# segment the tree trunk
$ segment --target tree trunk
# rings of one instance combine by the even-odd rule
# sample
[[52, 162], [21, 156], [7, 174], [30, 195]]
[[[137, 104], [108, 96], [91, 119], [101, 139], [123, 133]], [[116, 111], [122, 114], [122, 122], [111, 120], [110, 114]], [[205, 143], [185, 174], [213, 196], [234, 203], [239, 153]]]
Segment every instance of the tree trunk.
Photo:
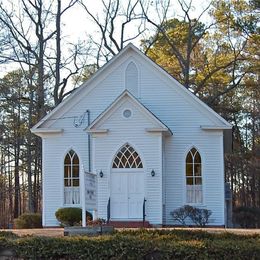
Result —
[[57, 0], [57, 5], [56, 24], [56, 53], [55, 72], [55, 79], [54, 94], [54, 98], [55, 106], [59, 104], [62, 101], [59, 99], [59, 95], [60, 77], [60, 71], [61, 53], [61, 45], [60, 47], [61, 41], [61, 30], [60, 26], [61, 20], [61, 0]]
[[[32, 143], [32, 133], [30, 131], [27, 131], [27, 143], [28, 141], [27, 148], [27, 169], [28, 187], [28, 202], [29, 212], [35, 212], [33, 195], [32, 190], [32, 151], [31, 147]], [[33, 93], [31, 85], [30, 87], [30, 101], [29, 106], [28, 123], [29, 129], [32, 127], [32, 117], [33, 99]]]
[[14, 218], [17, 218], [19, 216], [20, 212], [20, 189], [19, 172], [19, 163], [20, 149], [20, 145], [18, 140], [15, 150], [16, 150], [15, 155], [16, 159], [15, 157], [14, 175], [15, 179], [14, 187], [15, 185], [14, 203]]

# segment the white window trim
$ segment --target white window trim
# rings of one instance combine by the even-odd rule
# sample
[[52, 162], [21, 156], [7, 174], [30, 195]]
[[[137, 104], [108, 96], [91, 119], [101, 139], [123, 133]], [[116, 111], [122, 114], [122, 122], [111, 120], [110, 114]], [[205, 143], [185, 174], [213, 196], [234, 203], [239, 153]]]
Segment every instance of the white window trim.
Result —
[[[133, 110], [131, 108], [127, 107], [125, 107], [124, 109], [123, 107], [122, 114], [121, 112], [122, 117], [124, 120], [128, 120], [132, 118], [133, 116]], [[124, 114], [124, 113], [127, 109], [128, 110], [132, 113], [131, 114], [129, 117], [125, 117]]]
[[[78, 153], [78, 152], [75, 151], [75, 149], [71, 148], [68, 150], [67, 150], [63, 157], [62, 164], [62, 172], [62, 201], [63, 207], [80, 207], [81, 205], [80, 189], [80, 170], [81, 172], [80, 165], [80, 157]], [[77, 178], [70, 178], [71, 180], [76, 179], [78, 179], [79, 181], [79, 186], [65, 186], [65, 181], [64, 183], [65, 177], [64, 167], [65, 165], [65, 159], [67, 155], [70, 151], [72, 151], [77, 155], [79, 162], [79, 177]], [[73, 187], [78, 188], [79, 192], [79, 203], [73, 203], [75, 204], [69, 203], [65, 203], [65, 191], [66, 187], [68, 188]], [[65, 179], [70, 179], [68, 178], [67, 178]]]
[[[184, 201], [183, 199], [185, 205], [196, 206], [203, 207], [207, 206], [205, 204], [204, 190], [204, 186], [203, 169], [203, 161], [202, 156], [203, 158], [201, 151], [194, 145], [192, 145], [186, 152], [184, 158], [184, 188], [185, 186], [184, 193]], [[187, 184], [186, 167], [186, 160], [189, 153], [192, 149], [194, 147], [199, 154], [201, 159], [201, 180], [202, 182], [201, 187], [201, 191], [202, 201], [200, 202], [188, 202], [187, 199]], [[189, 176], [195, 178], [194, 174], [193, 176]], [[194, 185], [189, 185], [192, 186]]]

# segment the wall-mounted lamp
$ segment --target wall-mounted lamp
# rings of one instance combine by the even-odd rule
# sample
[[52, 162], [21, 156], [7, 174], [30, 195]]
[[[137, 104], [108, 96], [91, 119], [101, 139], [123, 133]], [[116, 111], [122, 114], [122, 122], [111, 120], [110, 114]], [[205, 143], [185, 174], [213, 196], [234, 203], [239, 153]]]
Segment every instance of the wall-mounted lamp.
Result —
[[155, 171], [153, 169], [151, 172], [151, 176], [154, 177], [155, 175]]
[[99, 173], [100, 178], [103, 178], [104, 174], [102, 171], [102, 169]]

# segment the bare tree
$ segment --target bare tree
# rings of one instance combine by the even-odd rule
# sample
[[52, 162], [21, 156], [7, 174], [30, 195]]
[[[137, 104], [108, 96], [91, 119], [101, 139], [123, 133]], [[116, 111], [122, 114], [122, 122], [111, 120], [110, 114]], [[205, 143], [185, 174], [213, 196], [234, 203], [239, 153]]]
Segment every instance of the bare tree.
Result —
[[[53, 94], [54, 100], [55, 105], [59, 104], [63, 99], [65, 97], [70, 94], [74, 90], [66, 91], [67, 84], [70, 78], [78, 73], [85, 65], [87, 57], [89, 51], [89, 47], [82, 44], [74, 44], [70, 43], [71, 48], [65, 56], [65, 58], [61, 51], [62, 41], [62, 35], [61, 24], [62, 16], [71, 8], [78, 3], [78, 0], [70, 0], [68, 4], [64, 7], [62, 7], [61, 0], [56, 0], [57, 4], [57, 9], [55, 15], [55, 22], [56, 34], [55, 41], [56, 49], [54, 58], [48, 56], [48, 59], [53, 59], [55, 62], [53, 70], [51, 65], [51, 74], [55, 81], [54, 86]], [[61, 75], [62, 71], [66, 71], [63, 79], [61, 79]], [[84, 54], [85, 58], [82, 58], [82, 54]]]
[[[65, 7], [61, 5], [61, 0], [52, 0], [47, 2], [42, 0], [22, 0], [18, 2], [6, 1], [0, 4], [0, 39], [1, 43], [0, 56], [0, 63], [8, 64], [20, 68], [27, 85], [27, 93], [20, 97], [26, 102], [26, 111], [28, 127], [25, 135], [26, 141], [26, 155], [22, 162], [19, 158], [21, 154], [19, 143], [17, 143], [14, 156], [16, 168], [15, 175], [15, 186], [17, 191], [15, 195], [15, 217], [19, 214], [18, 208], [19, 200], [18, 193], [19, 183], [19, 168], [21, 163], [26, 163], [28, 190], [28, 200], [29, 210], [33, 212], [38, 208], [39, 183], [41, 182], [41, 142], [40, 138], [33, 136], [29, 130], [35, 122], [40, 120], [53, 105], [46, 97], [53, 95], [55, 105], [61, 102], [63, 98], [71, 92], [66, 90], [67, 83], [72, 75], [76, 74], [83, 66], [86, 58], [80, 59], [84, 52], [79, 44], [72, 44], [68, 43], [70, 50], [62, 53], [62, 49], [65, 49], [62, 38], [61, 21], [62, 15], [76, 4], [78, 0], [70, 0]], [[54, 87], [49, 87], [54, 81]], [[21, 142], [18, 137], [16, 142]], [[61, 75], [64, 75], [63, 80]]]
[[[91, 38], [93, 42], [97, 49], [96, 62], [98, 69], [100, 66], [100, 61], [108, 61], [111, 57], [115, 55], [128, 43], [132, 41], [137, 39], [145, 32], [146, 28], [145, 21], [142, 14], [139, 4], [139, 0], [130, 0], [125, 2], [118, 0], [107, 0], [109, 1], [102, 0], [103, 14], [96, 14], [90, 10], [89, 6], [85, 0], [81, 0], [80, 2], [87, 14], [100, 31], [100, 36], [98, 40]], [[129, 24], [136, 29], [132, 32], [128, 31]]]

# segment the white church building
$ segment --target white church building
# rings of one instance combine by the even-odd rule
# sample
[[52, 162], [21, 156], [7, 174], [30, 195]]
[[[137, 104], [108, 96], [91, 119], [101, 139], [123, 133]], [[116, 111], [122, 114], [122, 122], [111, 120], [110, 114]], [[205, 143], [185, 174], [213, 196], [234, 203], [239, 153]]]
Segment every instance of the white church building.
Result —
[[145, 220], [152, 225], [178, 225], [172, 218], [170, 212], [184, 205], [190, 205], [213, 211], [209, 221], [210, 226], [225, 226], [225, 201], [223, 131], [232, 128], [230, 124], [200, 100], [159, 66], [148, 58], [130, 43], [118, 55], [113, 58], [30, 130], [42, 138], [43, 172], [42, 188], [43, 204], [43, 227], [60, 225], [55, 216], [57, 209], [64, 207], [79, 207], [96, 212], [97, 217], [114, 221], [136, 222]]

